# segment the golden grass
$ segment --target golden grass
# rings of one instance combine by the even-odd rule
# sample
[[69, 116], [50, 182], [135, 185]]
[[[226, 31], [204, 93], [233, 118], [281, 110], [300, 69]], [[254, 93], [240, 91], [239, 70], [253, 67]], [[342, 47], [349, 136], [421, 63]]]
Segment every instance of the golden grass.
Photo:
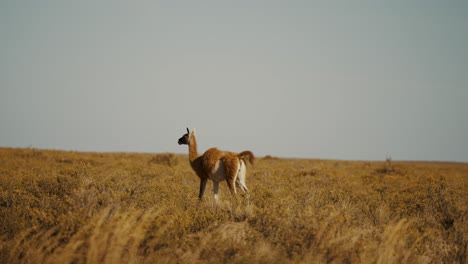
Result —
[[249, 167], [247, 185], [251, 191], [250, 196], [231, 197], [225, 183], [220, 187], [220, 203], [215, 206], [210, 183], [204, 202], [198, 203], [197, 196], [199, 182], [189, 165], [187, 156], [170, 154], [88, 153], [0, 148], [0, 263], [261, 263], [467, 263], [468, 231], [467, 215], [468, 201], [468, 164], [458, 163], [392, 162], [364, 162], [286, 159], [268, 157]]

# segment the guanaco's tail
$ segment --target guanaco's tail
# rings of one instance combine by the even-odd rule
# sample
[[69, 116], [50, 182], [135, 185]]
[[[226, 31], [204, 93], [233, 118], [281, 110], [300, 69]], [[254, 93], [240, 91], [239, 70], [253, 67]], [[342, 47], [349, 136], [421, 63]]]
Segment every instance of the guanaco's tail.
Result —
[[247, 161], [251, 163], [252, 164], [254, 164], [254, 160], [255, 160], [254, 154], [250, 151], [244, 151], [240, 153], [239, 152], [238, 157], [241, 159], [245, 162], [247, 162]]

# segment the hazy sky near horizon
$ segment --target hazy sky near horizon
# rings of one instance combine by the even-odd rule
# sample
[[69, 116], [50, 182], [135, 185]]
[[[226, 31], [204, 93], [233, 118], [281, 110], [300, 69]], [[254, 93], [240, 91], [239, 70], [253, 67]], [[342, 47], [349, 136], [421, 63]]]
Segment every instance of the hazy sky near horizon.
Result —
[[468, 2], [462, 1], [47, 1], [0, 1], [0, 147], [28, 147], [84, 151], [187, 152], [186, 146], [176, 145], [186, 127], [196, 128], [200, 153], [212, 146], [234, 151], [249, 149], [258, 155], [331, 159], [384, 160], [387, 155], [396, 160], [421, 160], [468, 161]]

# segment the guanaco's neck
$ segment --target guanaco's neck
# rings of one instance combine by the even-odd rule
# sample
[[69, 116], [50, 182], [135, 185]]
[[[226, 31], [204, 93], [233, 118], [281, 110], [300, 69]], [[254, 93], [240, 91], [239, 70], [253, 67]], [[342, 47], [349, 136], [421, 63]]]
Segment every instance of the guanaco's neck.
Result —
[[197, 144], [196, 140], [195, 135], [193, 135], [190, 137], [189, 144], [189, 159], [190, 163], [192, 163], [194, 162], [196, 158], [198, 158]]

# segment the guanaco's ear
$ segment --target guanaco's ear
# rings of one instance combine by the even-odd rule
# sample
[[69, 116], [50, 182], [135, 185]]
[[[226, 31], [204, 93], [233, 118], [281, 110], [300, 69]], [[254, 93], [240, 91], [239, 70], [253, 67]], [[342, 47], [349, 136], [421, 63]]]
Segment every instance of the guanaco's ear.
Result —
[[186, 128], [187, 130], [188, 135], [190, 132], [188, 127]]
[[197, 129], [193, 128], [191, 134], [191, 135], [195, 135], [196, 130]]

